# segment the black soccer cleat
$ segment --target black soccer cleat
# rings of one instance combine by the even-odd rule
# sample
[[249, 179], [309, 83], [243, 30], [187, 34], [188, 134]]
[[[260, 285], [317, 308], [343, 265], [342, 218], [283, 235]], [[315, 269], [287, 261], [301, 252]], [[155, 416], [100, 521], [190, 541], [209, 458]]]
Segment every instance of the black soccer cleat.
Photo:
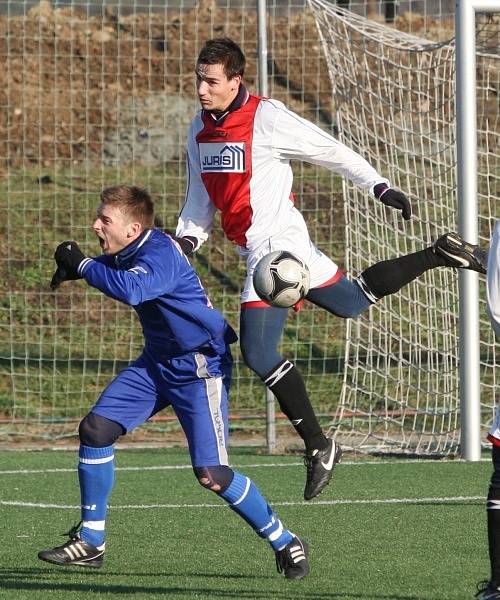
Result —
[[432, 245], [435, 253], [445, 258], [448, 266], [476, 271], [486, 275], [487, 269], [488, 253], [477, 246], [464, 241], [456, 232], [449, 232], [438, 238]]
[[282, 573], [287, 579], [301, 579], [309, 574], [310, 570], [307, 558], [309, 551], [308, 544], [302, 541], [295, 535], [291, 542], [285, 546], [282, 550], [275, 551], [276, 565], [278, 573]]
[[49, 563], [66, 566], [81, 566], [89, 568], [99, 568], [103, 565], [104, 559], [104, 545], [99, 548], [93, 546], [81, 540], [78, 533], [81, 522], [70, 530], [67, 534], [71, 539], [63, 545], [52, 549], [42, 551], [38, 553], [38, 558]]
[[312, 454], [304, 456], [304, 463], [307, 469], [306, 482], [304, 493], [304, 500], [310, 500], [320, 494], [332, 478], [333, 472], [335, 465], [341, 461], [342, 453], [341, 447], [331, 438], [327, 438], [328, 442], [328, 446], [322, 450], [314, 450]]
[[495, 584], [490, 581], [483, 581], [478, 584], [477, 589], [475, 596], [476, 600], [500, 600], [500, 586]]

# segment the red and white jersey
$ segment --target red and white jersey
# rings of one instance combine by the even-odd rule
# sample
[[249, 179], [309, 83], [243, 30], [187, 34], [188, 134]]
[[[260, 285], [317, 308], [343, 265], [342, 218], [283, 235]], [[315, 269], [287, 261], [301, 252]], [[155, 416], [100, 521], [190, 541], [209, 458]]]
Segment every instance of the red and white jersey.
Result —
[[195, 117], [189, 131], [187, 152], [188, 182], [185, 203], [179, 218], [176, 235], [198, 238], [196, 249], [209, 237], [216, 209], [220, 210], [222, 226], [228, 239], [247, 250], [256, 249], [271, 237], [285, 231], [293, 208], [291, 160], [298, 160], [325, 167], [349, 179], [362, 188], [372, 192], [375, 185], [388, 182], [358, 154], [313, 124], [287, 109], [284, 104], [276, 100], [247, 95], [245, 102], [238, 108], [229, 112], [219, 126], [210, 112], [200, 111]]
[[500, 336], [500, 219], [496, 224], [491, 240], [488, 257], [487, 276], [487, 304], [488, 312], [494, 330], [497, 336]]

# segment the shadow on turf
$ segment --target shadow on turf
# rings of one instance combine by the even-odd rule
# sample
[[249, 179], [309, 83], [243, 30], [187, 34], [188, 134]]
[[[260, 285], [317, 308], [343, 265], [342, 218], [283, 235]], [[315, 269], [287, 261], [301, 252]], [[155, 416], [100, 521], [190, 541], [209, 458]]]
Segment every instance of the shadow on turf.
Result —
[[[96, 582], [96, 576], [107, 577], [117, 576], [122, 577], [127, 574], [104, 571], [88, 570], [84, 568], [55, 569], [49, 568], [26, 568], [22, 569], [0, 568], [0, 590], [28, 590], [48, 593], [61, 591], [90, 593], [123, 594], [140, 594], [150, 595], [154, 598], [164, 594], [184, 594], [188, 593], [205, 594], [207, 598], [215, 596], [213, 587], [175, 586], [153, 586], [127, 585], [108, 583], [100, 583]], [[306, 600], [337, 599], [348, 598], [390, 600], [442, 600], [441, 597], [384, 594], [376, 596], [372, 591], [367, 595], [339, 591], [335, 592], [328, 592], [306, 591], [307, 580], [299, 582], [289, 582], [281, 580], [286, 589], [280, 590], [275, 589], [263, 591], [245, 589], [239, 590], [224, 590], [218, 589], [215, 595], [220, 598], [259, 599], [288, 600], [292, 590], [300, 593], [300, 597]], [[192, 582], [195, 577], [210, 579], [239, 579], [243, 580], [254, 579], [263, 580], [262, 576], [253, 576], [232, 574], [196, 573], [182, 573], [182, 575]], [[92, 583], [86, 584], [72, 581], [62, 582], [39, 581], [38, 579], [47, 579], [53, 576], [70, 578], [76, 575], [80, 577], [84, 571], [92, 577]], [[181, 574], [166, 573], [154, 573], [154, 577], [179, 577]], [[151, 577], [151, 573], [134, 573], [130, 576], [141, 576]], [[273, 575], [265, 579], [277, 579]]]

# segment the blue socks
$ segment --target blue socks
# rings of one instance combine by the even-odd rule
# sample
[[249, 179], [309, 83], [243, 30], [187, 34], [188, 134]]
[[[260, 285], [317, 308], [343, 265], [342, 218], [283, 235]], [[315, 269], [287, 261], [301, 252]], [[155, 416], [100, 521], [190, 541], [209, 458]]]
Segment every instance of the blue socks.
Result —
[[234, 476], [229, 486], [220, 496], [229, 503], [231, 509], [241, 516], [256, 532], [260, 537], [266, 539], [271, 545], [274, 550], [280, 550], [293, 540], [293, 536], [288, 530], [284, 528], [281, 522], [266, 501], [259, 490], [251, 480], [238, 472], [234, 471]]
[[114, 485], [114, 455], [113, 446], [97, 448], [80, 445], [78, 472], [81, 496], [81, 516], [83, 523], [80, 533], [80, 537], [83, 541], [96, 547], [103, 547], [105, 536], [105, 522], [107, 510], [107, 502]]
[[[105, 534], [105, 523], [107, 511], [107, 503], [114, 484], [114, 451], [113, 446], [97, 448], [80, 445], [78, 473], [81, 493], [81, 517], [83, 522], [79, 537], [85, 542], [100, 549], [104, 546]], [[267, 540], [275, 551], [280, 550], [293, 540], [293, 536], [282, 524], [253, 482], [247, 477], [235, 471], [234, 476], [228, 488], [219, 495], [230, 505], [231, 509], [243, 518], [256, 532], [260, 537]]]

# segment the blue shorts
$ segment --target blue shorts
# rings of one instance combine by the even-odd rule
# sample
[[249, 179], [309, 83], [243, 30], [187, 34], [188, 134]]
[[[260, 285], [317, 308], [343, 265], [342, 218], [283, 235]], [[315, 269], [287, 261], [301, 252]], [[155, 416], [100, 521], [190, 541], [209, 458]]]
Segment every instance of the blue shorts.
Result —
[[187, 438], [192, 463], [194, 467], [228, 465], [228, 393], [231, 375], [232, 360], [229, 351], [224, 357], [193, 353], [157, 363], [145, 350], [142, 355], [128, 367], [119, 373], [103, 392], [90, 412], [120, 423], [128, 433], [168, 406], [172, 406]]

